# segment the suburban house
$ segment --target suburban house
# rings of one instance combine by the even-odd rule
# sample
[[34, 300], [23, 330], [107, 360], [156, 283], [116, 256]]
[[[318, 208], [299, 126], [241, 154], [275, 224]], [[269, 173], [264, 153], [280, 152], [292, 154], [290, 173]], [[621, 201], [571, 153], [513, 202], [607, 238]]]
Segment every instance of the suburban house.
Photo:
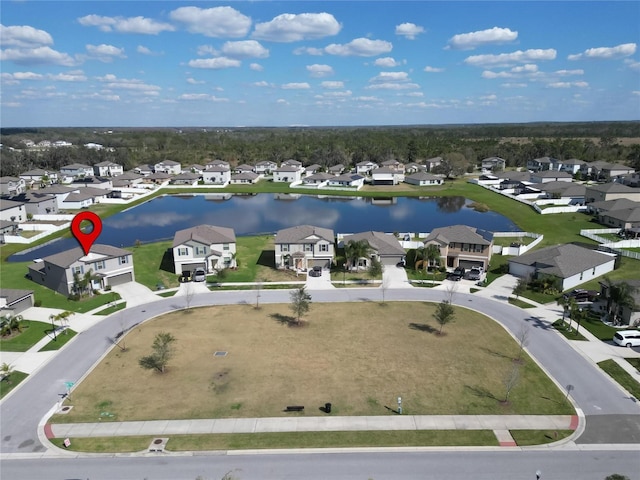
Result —
[[24, 202], [6, 199], [2, 197], [2, 201], [0, 203], [0, 220], [19, 223], [27, 220], [27, 213]]
[[91, 248], [89, 254], [85, 255], [83, 249], [78, 247], [37, 260], [28, 267], [30, 280], [67, 296], [79, 293], [74, 276], [82, 278], [91, 272], [90, 289], [104, 289], [109, 286], [115, 286], [134, 281], [133, 255], [131, 251], [103, 244], [94, 244]]
[[611, 200], [622, 199], [624, 198], [635, 201], [640, 201], [640, 188], [635, 188], [617, 183], [609, 183], [605, 184], [588, 186], [586, 188], [585, 198], [587, 203], [597, 202]]
[[350, 173], [345, 173], [341, 175], [330, 177], [327, 183], [328, 187], [344, 187], [360, 189], [362, 186], [363, 188], [365, 178], [361, 175]]
[[112, 180], [113, 188], [133, 187], [138, 184], [142, 182], [143, 176], [132, 171], [128, 171], [117, 177]]
[[144, 177], [143, 182], [146, 183], [152, 183], [158, 185], [169, 182], [172, 176], [168, 173], [160, 171], [157, 171], [153, 173]]
[[536, 172], [554, 169], [558, 162], [558, 160], [554, 158], [550, 157], [543, 157], [534, 159], [527, 161], [527, 169]]
[[443, 183], [442, 177], [437, 176], [424, 172], [420, 172], [405, 176], [404, 182], [409, 184], [421, 186], [440, 185]]
[[378, 168], [378, 164], [374, 162], [370, 161], [363, 161], [356, 164], [356, 173], [362, 175], [370, 175], [372, 171], [373, 170], [377, 168]]
[[333, 175], [328, 173], [323, 172], [319, 172], [302, 178], [302, 184], [306, 186], [314, 186], [319, 188], [327, 185], [327, 184], [330, 179], [337, 178]]
[[230, 165], [228, 162], [218, 159], [208, 162], [205, 166], [205, 168], [208, 169], [215, 167], [225, 167], [230, 170]]
[[0, 177], [0, 195], [16, 195], [22, 193], [26, 191], [26, 183], [24, 179], [15, 177], [8, 176]]
[[106, 190], [111, 190], [113, 187], [112, 179], [110, 178], [93, 176], [91, 177], [87, 177], [79, 178], [73, 181], [70, 185], [71, 188], [81, 187], [79, 188], [90, 187]]
[[[634, 327], [640, 326], [640, 280], [627, 280], [625, 281], [632, 289], [631, 295], [634, 301], [634, 306], [625, 306], [619, 307], [616, 313], [616, 318], [619, 323], [623, 325], [636, 326]], [[610, 290], [606, 282], [600, 282], [600, 293], [599, 297], [601, 301], [607, 302], [609, 299]]]
[[207, 225], [201, 225], [181, 230], [175, 233], [172, 247], [175, 273], [180, 274], [187, 271], [191, 272], [197, 268], [204, 268], [206, 272], [210, 273], [235, 266], [236, 240], [235, 231], [231, 228]]
[[171, 178], [170, 183], [176, 185], [188, 185], [193, 186], [197, 185], [200, 178], [200, 174], [189, 172], [183, 172]]
[[493, 233], [488, 231], [475, 228], [463, 225], [455, 225], [435, 229], [425, 238], [424, 242], [425, 248], [429, 245], [436, 245], [440, 251], [441, 257], [445, 262], [446, 267], [451, 268], [461, 267], [468, 268], [480, 266], [486, 271], [488, 268], [492, 253], [493, 241]]
[[620, 209], [607, 211], [599, 214], [598, 218], [600, 223], [610, 228], [619, 228], [624, 230], [628, 230], [640, 228], [640, 202], [636, 207], [630, 208]]
[[75, 192], [71, 192], [62, 202], [62, 208], [71, 209], [78, 209], [85, 208], [95, 203], [99, 203], [108, 196], [111, 192], [106, 190], [89, 187], [84, 187]]
[[609, 211], [618, 210], [629, 208], [634, 208], [640, 206], [640, 202], [636, 202], [632, 200], [625, 198], [621, 198], [621, 199], [593, 202], [588, 205], [590, 213], [601, 213]]
[[328, 172], [331, 174], [336, 175], [340, 175], [345, 170], [345, 166], [342, 164], [338, 164], [328, 168]]
[[19, 177], [25, 180], [28, 184], [32, 186], [35, 184], [57, 183], [58, 179], [58, 173], [53, 171], [49, 171], [41, 169], [35, 169], [20, 174]]
[[[44, 190], [38, 190], [34, 191], [29, 191], [19, 195], [13, 196], [10, 200], [16, 201], [24, 204], [24, 207], [28, 215], [44, 214], [54, 214], [58, 212], [58, 205], [56, 197], [44, 192]], [[3, 198], [2, 203], [6, 202]]]
[[540, 275], [550, 275], [560, 279], [563, 291], [569, 289], [614, 270], [615, 255], [605, 253], [571, 244], [564, 244], [540, 249], [509, 259], [509, 273], [518, 277], [525, 278], [529, 277], [536, 278]]
[[427, 171], [431, 171], [434, 167], [441, 165], [443, 161], [442, 157], [434, 157], [424, 161], [424, 164], [427, 170]]
[[235, 184], [252, 184], [258, 182], [260, 179], [260, 175], [251, 171], [247, 171], [249, 172], [244, 172], [231, 175], [230, 183]]
[[249, 172], [253, 173], [254, 171], [254, 167], [250, 165], [246, 164], [241, 164], [233, 168], [233, 173], [239, 174], [240, 173], [245, 173]]
[[191, 166], [190, 164], [189, 170], [191, 173], [195, 173], [201, 176], [204, 171], [206, 167], [203, 166], [198, 164], [192, 164]]
[[203, 181], [206, 184], [211, 184], [224, 185], [228, 184], [231, 180], [231, 172], [228, 166], [217, 165], [215, 166], [207, 167], [202, 175]]
[[573, 158], [575, 159], [570, 159], [559, 161], [558, 168], [559, 171], [563, 171], [568, 173], [572, 175], [572, 176], [579, 172], [584, 164], [586, 163], [585, 161]]
[[481, 161], [481, 169], [484, 171], [500, 171], [505, 169], [506, 165], [506, 161], [499, 157], [490, 157], [486, 158]]
[[147, 164], [143, 164], [134, 168], [133, 171], [138, 174], [145, 176], [145, 177], [150, 175], [154, 173], [154, 167], [151, 165]]
[[69, 194], [74, 193], [79, 193], [80, 189], [77, 187], [62, 185], [58, 185], [49, 186], [40, 190], [39, 189], [39, 193], [46, 194], [55, 195], [58, 209], [63, 209], [63, 202]]
[[571, 182], [558, 181], [556, 182], [548, 182], [540, 184], [533, 184], [528, 186], [528, 188], [537, 188], [542, 192], [544, 192], [544, 197], [552, 199], [560, 199], [565, 201], [570, 205], [582, 205], [585, 201], [585, 193], [586, 189], [584, 185]]
[[6, 317], [8, 315], [14, 316], [19, 314], [30, 307], [34, 306], [34, 292], [31, 290], [10, 289], [0, 288], [0, 317]]
[[534, 183], [561, 182], [572, 182], [572, 178], [571, 174], [563, 171], [551, 170], [542, 170], [531, 173], [530, 177], [530, 181]]
[[372, 180], [373, 185], [397, 185], [404, 180], [404, 173], [394, 168], [388, 167], [382, 167], [375, 169], [371, 172]]
[[153, 167], [155, 173], [161, 172], [166, 173], [171, 175], [175, 175], [180, 174], [182, 170], [181, 168], [181, 164], [178, 162], [170, 160], [163, 160], [163, 161], [156, 163]]
[[274, 239], [275, 247], [275, 264], [277, 268], [290, 268], [298, 270], [307, 270], [316, 266], [329, 269], [335, 259], [335, 238], [333, 230], [309, 225], [301, 225], [278, 231]]
[[634, 169], [626, 166], [625, 165], [615, 164], [603, 161], [593, 161], [595, 162], [586, 163], [581, 166], [581, 174], [585, 175], [589, 175], [598, 180], [610, 180], [615, 177], [634, 173]]
[[61, 174], [76, 178], [81, 177], [93, 176], [94, 172], [93, 167], [87, 165], [74, 163], [74, 164], [67, 165], [60, 168], [60, 172]]
[[111, 177], [121, 175], [125, 172], [124, 171], [123, 166], [113, 162], [109, 161], [105, 161], [98, 163], [93, 166], [94, 174], [101, 177]]
[[405, 165], [397, 160], [395, 160], [391, 159], [383, 162], [382, 161], [381, 168], [389, 168], [401, 173], [405, 173]]
[[266, 175], [270, 175], [278, 166], [276, 162], [270, 161], [261, 161], [257, 163], [254, 169], [255, 173]]
[[313, 165], [306, 166], [304, 171], [304, 175], [307, 176], [313, 175], [321, 172], [322, 168], [320, 165], [316, 164], [311, 164]]
[[351, 266], [361, 269], [367, 269], [370, 265], [371, 259], [375, 258], [384, 265], [393, 266], [405, 260], [406, 253], [399, 241], [393, 234], [388, 234], [381, 232], [371, 231], [367, 231], [345, 236], [342, 241], [343, 245], [347, 245], [351, 241], [366, 241], [371, 249], [371, 254], [369, 258], [362, 258], [358, 259], [357, 265]]
[[273, 182], [283, 182], [287, 183], [300, 182], [302, 175], [302, 171], [299, 167], [295, 166], [282, 166], [274, 171], [273, 172]]
[[304, 168], [301, 162], [300, 162], [296, 160], [290, 159], [283, 162], [282, 161], [281, 167], [294, 167], [303, 172]]

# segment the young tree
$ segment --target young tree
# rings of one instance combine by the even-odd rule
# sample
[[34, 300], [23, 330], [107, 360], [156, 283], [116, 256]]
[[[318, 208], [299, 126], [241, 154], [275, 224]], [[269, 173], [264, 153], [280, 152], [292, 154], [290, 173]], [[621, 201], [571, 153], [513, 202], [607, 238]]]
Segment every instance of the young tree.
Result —
[[518, 383], [520, 378], [520, 372], [518, 363], [513, 363], [512, 368], [508, 371], [503, 380], [503, 384], [505, 388], [505, 394], [504, 398], [503, 403], [508, 403], [510, 395]]
[[435, 312], [433, 316], [440, 326], [439, 334], [442, 334], [442, 330], [444, 326], [454, 320], [455, 316], [455, 311], [453, 307], [449, 301], [443, 300], [437, 307]]
[[528, 285], [528, 280], [525, 278], [519, 278], [513, 290], [513, 294], [516, 296], [516, 300], [518, 300], [519, 296], [527, 289]]
[[165, 332], [159, 332], [156, 336], [152, 345], [153, 354], [152, 354], [139, 359], [139, 364], [142, 368], [149, 369], [154, 369], [162, 373], [164, 373], [169, 360], [173, 357], [174, 351], [173, 345], [176, 340], [172, 334]]
[[10, 364], [5, 362], [0, 366], [0, 374], [2, 378], [0, 380], [5, 380], [9, 383], [11, 383], [10, 381], [10, 377], [14, 370], [14, 366]]
[[371, 261], [368, 271], [368, 275], [372, 278], [375, 278], [383, 274], [383, 268], [381, 262], [376, 258], [372, 258]]
[[530, 328], [527, 324], [523, 324], [520, 329], [518, 333], [517, 338], [519, 346], [519, 351], [516, 360], [518, 363], [522, 363], [523, 349], [527, 346], [529, 341]]
[[294, 290], [290, 293], [291, 303], [290, 308], [296, 317], [296, 323], [300, 324], [302, 316], [309, 311], [310, 307], [311, 300], [311, 296], [306, 290], [304, 286], [303, 286], [298, 289]]

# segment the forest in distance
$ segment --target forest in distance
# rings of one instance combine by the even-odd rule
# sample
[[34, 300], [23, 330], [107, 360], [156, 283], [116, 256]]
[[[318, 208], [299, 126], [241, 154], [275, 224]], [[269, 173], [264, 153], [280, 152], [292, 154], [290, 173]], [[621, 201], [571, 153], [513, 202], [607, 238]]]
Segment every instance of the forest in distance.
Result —
[[[614, 122], [442, 125], [335, 127], [224, 127], [92, 128], [88, 127], [1, 129], [2, 157], [0, 172], [1, 176], [15, 176], [25, 171], [36, 168], [56, 170], [70, 163], [95, 164], [106, 160], [122, 164], [127, 171], [141, 164], [153, 164], [166, 159], [180, 162], [184, 169], [193, 164], [203, 164], [218, 158], [233, 165], [270, 160], [279, 163], [288, 159], [296, 159], [305, 165], [318, 164], [325, 167], [341, 164], [351, 167], [362, 161], [381, 162], [392, 159], [407, 163], [440, 156], [458, 165], [463, 164], [466, 171], [472, 170], [484, 158], [496, 156], [506, 159], [508, 168], [525, 167], [527, 160], [548, 156], [560, 159], [575, 158], [589, 162], [597, 160], [626, 164], [640, 171], [640, 121]], [[25, 148], [24, 140], [31, 140], [36, 144], [42, 140], [71, 142], [72, 147], [42, 148]], [[100, 144], [105, 148], [98, 150], [85, 147], [89, 143]]]

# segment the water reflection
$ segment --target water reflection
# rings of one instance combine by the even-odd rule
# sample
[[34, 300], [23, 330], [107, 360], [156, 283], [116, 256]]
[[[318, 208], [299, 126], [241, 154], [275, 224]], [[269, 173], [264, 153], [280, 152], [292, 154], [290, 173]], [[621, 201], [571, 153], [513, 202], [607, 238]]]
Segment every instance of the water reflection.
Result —
[[439, 210], [445, 213], [453, 213], [457, 212], [462, 209], [465, 204], [466, 200], [464, 197], [454, 196], [448, 197], [438, 197], [435, 199]]

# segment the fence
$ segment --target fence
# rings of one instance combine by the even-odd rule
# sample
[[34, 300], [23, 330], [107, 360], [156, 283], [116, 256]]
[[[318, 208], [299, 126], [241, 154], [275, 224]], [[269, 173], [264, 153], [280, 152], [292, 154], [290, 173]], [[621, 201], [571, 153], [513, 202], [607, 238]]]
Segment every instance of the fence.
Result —
[[593, 229], [581, 230], [580, 235], [599, 243], [598, 250], [609, 253], [613, 253], [627, 257], [640, 260], [640, 252], [625, 250], [623, 248], [640, 248], [640, 240], [623, 240], [615, 242], [600, 236], [597, 234], [616, 234], [621, 230], [618, 228], [610, 228], [608, 229]]
[[545, 237], [541, 234], [530, 232], [494, 232], [494, 238], [517, 238], [524, 237], [535, 238], [532, 242], [527, 245], [520, 245], [517, 247], [505, 247], [494, 244], [492, 252], [495, 254], [506, 255], [522, 255], [539, 244]]

